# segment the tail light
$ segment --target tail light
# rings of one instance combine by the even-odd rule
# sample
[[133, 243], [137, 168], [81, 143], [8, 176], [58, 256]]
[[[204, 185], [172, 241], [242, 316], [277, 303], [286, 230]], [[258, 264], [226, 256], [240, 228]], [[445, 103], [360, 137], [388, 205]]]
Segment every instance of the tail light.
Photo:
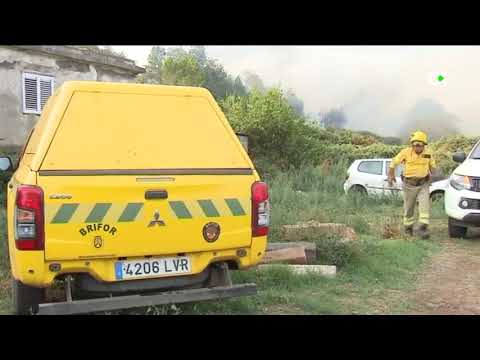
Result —
[[41, 188], [36, 186], [23, 185], [18, 187], [17, 191], [15, 211], [14, 217], [15, 217], [14, 223], [16, 248], [20, 250], [44, 250], [44, 221], [43, 198], [43, 192]]
[[270, 209], [269, 202], [268, 187], [266, 183], [262, 182], [255, 182], [252, 186], [251, 190], [252, 192], [252, 236], [255, 237], [260, 236], [264, 236], [268, 234], [269, 226], [269, 215]]

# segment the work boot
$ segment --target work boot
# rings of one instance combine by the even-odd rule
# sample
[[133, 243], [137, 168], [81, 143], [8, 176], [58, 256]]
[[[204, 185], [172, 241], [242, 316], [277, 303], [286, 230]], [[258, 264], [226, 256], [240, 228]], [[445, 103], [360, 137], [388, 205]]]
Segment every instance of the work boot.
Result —
[[409, 236], [413, 236], [413, 226], [411, 225], [409, 226], [405, 226], [404, 229], [406, 235]]
[[419, 232], [422, 239], [427, 240], [425, 239], [429, 239], [430, 235], [429, 236], [428, 225], [426, 224], [421, 224], [419, 228]]

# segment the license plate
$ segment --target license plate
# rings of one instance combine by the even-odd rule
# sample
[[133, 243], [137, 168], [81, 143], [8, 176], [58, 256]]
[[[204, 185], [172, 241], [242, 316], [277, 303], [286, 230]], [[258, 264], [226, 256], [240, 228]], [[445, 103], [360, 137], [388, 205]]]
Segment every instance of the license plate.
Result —
[[115, 272], [117, 280], [140, 278], [167, 276], [174, 276], [180, 274], [187, 274], [191, 272], [191, 263], [190, 258], [185, 256], [186, 257], [155, 258], [127, 261], [119, 261], [115, 263]]

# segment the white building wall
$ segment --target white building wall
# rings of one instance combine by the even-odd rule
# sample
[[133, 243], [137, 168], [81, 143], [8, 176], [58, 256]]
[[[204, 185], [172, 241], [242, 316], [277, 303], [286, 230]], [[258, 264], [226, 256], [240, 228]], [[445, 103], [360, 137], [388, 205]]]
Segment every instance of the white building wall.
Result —
[[32, 53], [8, 47], [0, 47], [0, 145], [23, 145], [30, 130], [38, 119], [40, 115], [23, 113], [22, 95], [22, 72], [27, 71], [55, 77], [55, 88], [59, 87], [65, 80], [79, 80], [123, 82], [134, 82], [135, 75], [103, 65], [78, 62], [70, 59], [50, 56], [39, 53]]

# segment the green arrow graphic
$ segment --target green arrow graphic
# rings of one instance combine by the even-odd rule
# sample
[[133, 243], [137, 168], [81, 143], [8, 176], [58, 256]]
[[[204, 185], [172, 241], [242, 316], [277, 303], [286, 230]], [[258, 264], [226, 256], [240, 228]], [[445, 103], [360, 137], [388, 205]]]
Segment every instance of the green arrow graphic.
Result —
[[440, 83], [442, 80], [444, 80], [444, 77], [441, 75], [440, 74], [437, 78]]

